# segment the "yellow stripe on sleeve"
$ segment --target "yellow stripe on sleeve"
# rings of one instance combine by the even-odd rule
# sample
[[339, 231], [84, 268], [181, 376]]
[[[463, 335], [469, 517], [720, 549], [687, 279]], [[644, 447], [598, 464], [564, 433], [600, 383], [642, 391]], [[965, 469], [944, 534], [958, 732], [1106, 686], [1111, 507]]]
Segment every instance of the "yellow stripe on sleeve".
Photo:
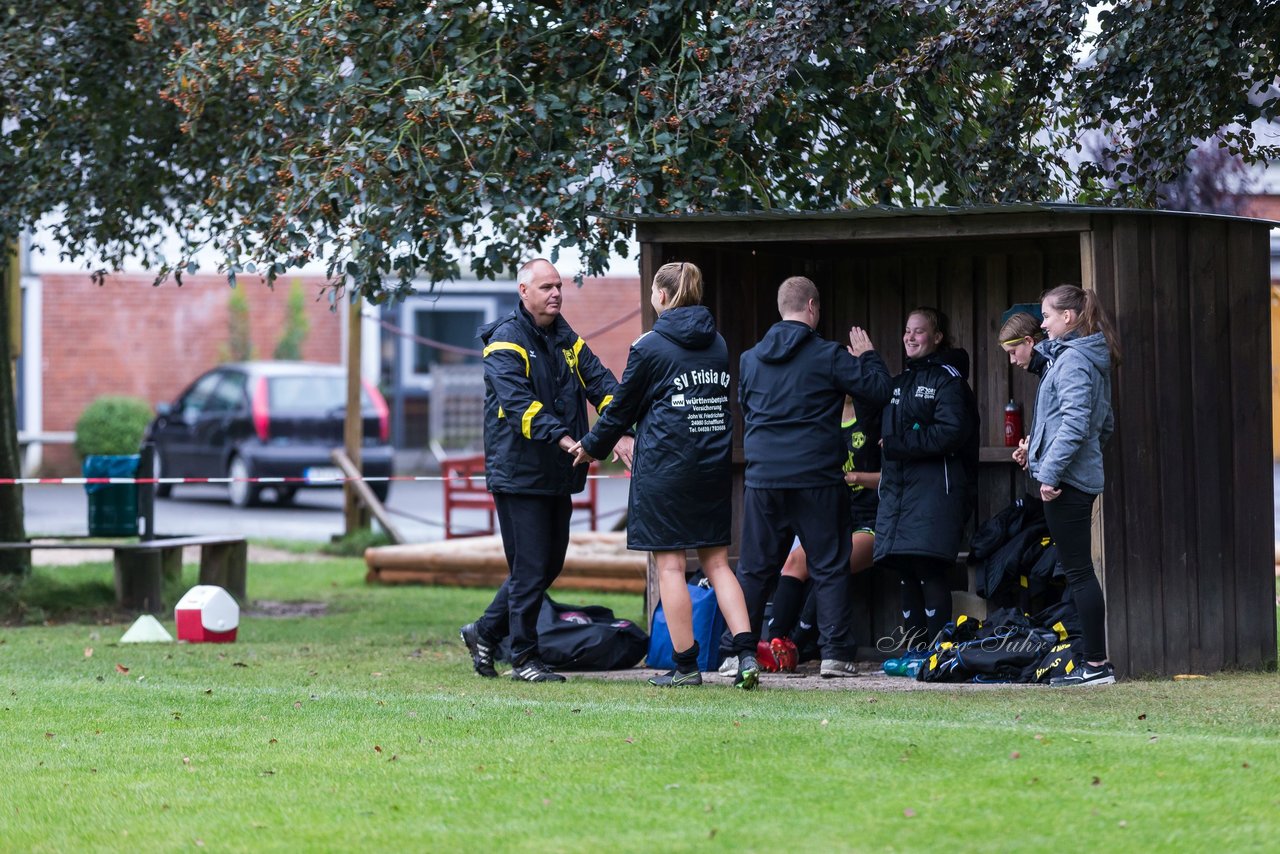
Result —
[[606, 395], [601, 401], [599, 405], [596, 407], [597, 413], [603, 413], [603, 410], [613, 401], [614, 397], [613, 395]]
[[534, 401], [525, 412], [522, 418], [522, 433], [525, 438], [531, 438], [531, 423], [533, 419], [543, 408], [543, 404], [539, 401]]
[[580, 354], [582, 349], [585, 345], [585, 340], [579, 336], [573, 347], [574, 364], [573, 366], [583, 387], [585, 388], [585, 381], [582, 376], [580, 366]]
[[527, 378], [530, 374], [530, 361], [527, 351], [522, 347], [514, 343], [498, 341], [500, 342], [494, 342], [485, 347], [483, 351], [483, 356], [488, 357], [491, 353], [506, 350], [513, 351], [520, 355], [524, 362]]

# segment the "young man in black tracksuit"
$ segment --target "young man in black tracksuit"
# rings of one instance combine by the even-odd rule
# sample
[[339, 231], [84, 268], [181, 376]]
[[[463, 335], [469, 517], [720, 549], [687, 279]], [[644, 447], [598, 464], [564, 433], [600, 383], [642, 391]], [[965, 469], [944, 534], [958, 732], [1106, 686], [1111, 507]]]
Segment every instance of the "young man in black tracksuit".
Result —
[[819, 643], [822, 651], [821, 675], [825, 677], [854, 676], [856, 647], [852, 632], [848, 590], [852, 527], [848, 508], [849, 491], [837, 462], [844, 456], [840, 417], [846, 394], [875, 407], [884, 406], [890, 395], [890, 375], [862, 329], [851, 329], [849, 350], [816, 334], [820, 300], [816, 286], [806, 277], [792, 277], [783, 282], [777, 294], [781, 321], [773, 325], [759, 344], [743, 353], [740, 362], [739, 395], [744, 421], [745, 482], [741, 554], [737, 570], [755, 633], [760, 633], [765, 605], [796, 535], [806, 552], [818, 600]]
[[[510, 315], [481, 328], [486, 392], [484, 429], [487, 487], [493, 495], [510, 574], [481, 618], [460, 630], [479, 676], [496, 677], [494, 654], [504, 638], [510, 637], [514, 679], [534, 682], [564, 681], [564, 677], [549, 670], [538, 656], [536, 623], [545, 592], [561, 571], [568, 543], [572, 495], [584, 489], [588, 469], [576, 467], [568, 451], [588, 429], [586, 404], [589, 400], [600, 412], [610, 404], [617, 381], [561, 316], [562, 281], [553, 264], [538, 258], [523, 265], [518, 274], [520, 302]], [[633, 440], [625, 436], [615, 448], [629, 466]]]

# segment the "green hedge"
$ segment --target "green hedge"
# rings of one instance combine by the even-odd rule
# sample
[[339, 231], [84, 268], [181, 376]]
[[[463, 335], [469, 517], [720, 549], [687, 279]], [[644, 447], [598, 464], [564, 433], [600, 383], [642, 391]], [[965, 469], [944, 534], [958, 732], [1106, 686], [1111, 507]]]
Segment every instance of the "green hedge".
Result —
[[121, 396], [104, 396], [93, 401], [83, 412], [75, 427], [75, 450], [83, 457], [91, 455], [118, 455], [138, 453], [145, 430], [153, 416], [151, 406], [141, 399]]

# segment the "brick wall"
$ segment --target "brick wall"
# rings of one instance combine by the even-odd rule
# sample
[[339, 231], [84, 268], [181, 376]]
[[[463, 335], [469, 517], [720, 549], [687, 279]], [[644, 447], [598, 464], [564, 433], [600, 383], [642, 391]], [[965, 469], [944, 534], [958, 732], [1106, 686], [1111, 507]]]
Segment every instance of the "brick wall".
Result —
[[[110, 276], [102, 287], [94, 285], [87, 274], [47, 274], [41, 277], [43, 296], [43, 426], [46, 431], [71, 431], [84, 408], [98, 396], [112, 394], [137, 396], [153, 404], [173, 399], [190, 381], [220, 362], [228, 337], [228, 302], [233, 292], [221, 275], [186, 276], [182, 288], [170, 282], [154, 288], [149, 274], [121, 274]], [[335, 363], [340, 361], [342, 313], [330, 313], [328, 299], [317, 301], [324, 277], [292, 276], [278, 280], [273, 291], [255, 277], [242, 277], [238, 289], [245, 294], [249, 307], [251, 334], [256, 357], [269, 359], [284, 328], [288, 294], [293, 281], [300, 282], [306, 295], [310, 329], [302, 347], [304, 359]], [[79, 464], [68, 446], [45, 445], [44, 470], [51, 472], [73, 472]]]
[[[153, 404], [171, 400], [199, 374], [220, 362], [228, 339], [228, 302], [233, 292], [221, 275], [186, 276], [181, 289], [171, 282], [154, 288], [149, 274], [114, 274], [100, 287], [93, 284], [87, 274], [46, 274], [41, 278], [43, 294], [43, 425], [46, 432], [71, 431], [83, 410], [94, 398], [107, 394], [137, 396]], [[639, 279], [635, 277], [588, 278], [581, 289], [569, 282], [564, 294], [564, 315], [606, 365], [621, 377], [630, 344], [641, 332]], [[341, 358], [341, 329], [345, 314], [330, 312], [328, 300], [317, 300], [325, 279], [313, 275], [281, 278], [273, 291], [255, 277], [242, 277], [239, 287], [248, 300], [252, 341], [258, 358], [269, 358], [283, 330], [291, 282], [299, 281], [308, 297], [307, 312], [312, 325], [302, 348], [307, 360], [337, 363]], [[75, 474], [79, 464], [71, 447], [46, 444], [44, 451], [44, 471], [51, 474]]]
[[598, 358], [620, 378], [625, 365], [630, 345], [641, 333], [640, 300], [640, 282], [638, 277], [587, 278], [580, 289], [568, 279], [563, 294], [562, 314], [577, 333], [584, 338]]

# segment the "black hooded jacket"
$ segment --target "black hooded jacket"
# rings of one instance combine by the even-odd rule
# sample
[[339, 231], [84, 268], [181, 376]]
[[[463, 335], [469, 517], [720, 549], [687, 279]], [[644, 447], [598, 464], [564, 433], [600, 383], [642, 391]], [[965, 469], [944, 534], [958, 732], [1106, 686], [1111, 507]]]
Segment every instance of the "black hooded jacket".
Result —
[[774, 324], [757, 345], [741, 354], [739, 395], [744, 421], [745, 485], [754, 488], [807, 488], [843, 483], [842, 464], [848, 456], [840, 423], [845, 394], [853, 395], [858, 412], [878, 410], [889, 398], [891, 380], [882, 358], [874, 350], [855, 358], [842, 346], [821, 337], [804, 322], [784, 320]]
[[977, 481], [980, 418], [969, 382], [969, 355], [962, 349], [950, 349], [907, 361], [905, 370], [894, 379], [891, 400], [882, 413], [882, 464], [874, 559], [878, 561], [895, 554], [920, 555], [954, 561], [960, 548], [964, 526], [970, 514]]
[[573, 458], [557, 446], [561, 436], [580, 437], [588, 430], [586, 404], [588, 400], [601, 412], [611, 405], [616, 379], [561, 316], [544, 331], [519, 303], [511, 314], [478, 329], [478, 334], [483, 343], [485, 394], [484, 436], [487, 486], [491, 492], [570, 496], [586, 486], [587, 468], [573, 466]]
[[703, 306], [687, 306], [667, 310], [657, 318], [652, 330], [634, 341], [613, 401], [582, 442], [583, 448], [596, 459], [604, 459], [629, 426], [637, 422], [627, 529], [629, 549], [667, 550], [725, 545], [730, 541], [732, 424], [730, 413], [728, 353], [724, 339], [717, 333], [711, 312]]

